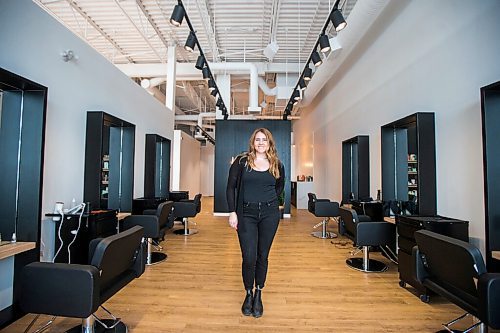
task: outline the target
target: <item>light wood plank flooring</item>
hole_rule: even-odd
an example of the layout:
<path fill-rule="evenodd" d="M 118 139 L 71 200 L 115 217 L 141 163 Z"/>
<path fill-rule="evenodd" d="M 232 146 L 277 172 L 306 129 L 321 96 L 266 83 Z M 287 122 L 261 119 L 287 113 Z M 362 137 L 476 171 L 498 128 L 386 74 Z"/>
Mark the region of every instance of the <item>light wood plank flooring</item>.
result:
<path fill-rule="evenodd" d="M 264 316 L 258 319 L 242 316 L 240 308 L 244 295 L 241 279 L 240 254 L 236 233 L 228 225 L 226 217 L 214 217 L 212 213 L 213 198 L 204 198 L 201 212 L 195 219 L 199 233 L 186 238 L 169 233 L 163 245 L 169 256 L 168 261 L 147 268 L 145 273 L 112 298 L 106 305 L 116 315 L 123 319 L 132 333 L 168 332 L 434 332 L 441 329 L 441 324 L 461 314 L 462 310 L 438 297 L 433 297 L 429 304 L 422 303 L 413 291 L 399 287 L 397 267 L 376 252 L 373 257 L 389 264 L 388 272 L 366 274 L 348 268 L 344 262 L 352 248 L 348 239 L 323 240 L 309 236 L 313 226 L 321 220 L 304 210 L 293 210 L 293 218 L 282 220 L 271 251 L 267 284 L 263 292 Z M 59 318 L 48 332 L 61 332 L 79 323 L 77 319 Z M 0 332 L 22 332 L 32 315 L 28 315 Z M 337 230 L 332 221 L 330 229 Z"/>

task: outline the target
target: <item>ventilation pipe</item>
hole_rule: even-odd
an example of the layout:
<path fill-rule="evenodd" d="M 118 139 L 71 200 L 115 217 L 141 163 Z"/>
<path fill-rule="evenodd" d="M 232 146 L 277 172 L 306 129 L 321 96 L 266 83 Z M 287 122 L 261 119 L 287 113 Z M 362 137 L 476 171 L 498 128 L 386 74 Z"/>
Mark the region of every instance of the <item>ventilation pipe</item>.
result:
<path fill-rule="evenodd" d="M 175 115 L 175 120 L 176 122 L 180 122 L 189 121 L 196 122 L 196 124 L 194 123 L 191 125 L 197 125 L 203 128 L 208 128 L 208 126 L 204 125 L 203 124 L 203 119 L 206 118 L 211 118 L 215 119 L 216 117 L 216 113 L 214 112 L 205 112 L 197 115 Z"/>
<path fill-rule="evenodd" d="M 164 77 L 154 77 L 156 78 L 146 79 L 142 79 L 141 82 L 141 86 L 145 89 L 152 88 L 158 86 L 163 83 L 166 82 L 166 78 Z"/>
<path fill-rule="evenodd" d="M 212 73 L 229 72 L 229 74 L 233 74 L 238 71 L 249 72 L 250 74 L 249 104 L 248 111 L 251 112 L 260 112 L 261 110 L 258 99 L 258 74 L 257 65 L 250 63 L 209 63 L 209 66 L 212 72 Z"/>
<path fill-rule="evenodd" d="M 258 77 L 258 85 L 259 87 L 263 92 L 266 96 L 276 96 L 277 92 L 277 87 L 273 88 L 269 88 L 266 83 L 264 79 L 260 77 Z"/>
<path fill-rule="evenodd" d="M 377 19 L 390 2 L 390 0 L 358 0 L 352 11 L 348 17 L 348 27 L 340 32 L 337 36 L 339 42 L 343 50 L 337 54 L 331 54 L 325 59 L 323 59 L 323 63 L 320 67 L 321 70 L 316 71 L 305 92 L 304 97 L 301 102 L 301 107 L 305 107 L 311 103 L 322 88 L 328 82 L 352 52 L 355 47 L 366 34 Z"/>

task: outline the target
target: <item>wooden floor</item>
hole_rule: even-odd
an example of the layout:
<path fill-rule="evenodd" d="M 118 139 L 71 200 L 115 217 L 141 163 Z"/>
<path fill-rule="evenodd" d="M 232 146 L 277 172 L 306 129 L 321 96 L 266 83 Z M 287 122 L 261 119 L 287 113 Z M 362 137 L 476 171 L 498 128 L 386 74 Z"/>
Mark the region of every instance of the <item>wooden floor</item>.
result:
<path fill-rule="evenodd" d="M 305 210 L 294 211 L 291 219 L 282 220 L 271 251 L 267 284 L 263 292 L 264 316 L 258 319 L 242 316 L 240 308 L 244 295 L 241 279 L 241 258 L 236 234 L 228 225 L 226 217 L 214 217 L 212 213 L 213 198 L 203 198 L 202 211 L 194 220 L 200 233 L 187 238 L 169 233 L 164 246 L 169 256 L 168 261 L 147 268 L 145 273 L 108 301 L 106 307 L 128 324 L 129 332 L 138 333 L 163 332 L 381 332 L 434 332 L 441 329 L 441 324 L 461 314 L 462 310 L 438 297 L 432 298 L 429 304 L 422 303 L 412 291 L 398 287 L 398 267 L 376 253 L 372 256 L 390 265 L 388 272 L 367 274 L 348 268 L 345 263 L 351 249 L 351 243 L 345 239 L 323 240 L 310 236 L 312 226 L 320 221 Z M 48 332 L 61 332 L 79 323 L 77 319 L 59 318 Z M 22 332 L 33 315 L 28 315 L 0 332 Z"/>

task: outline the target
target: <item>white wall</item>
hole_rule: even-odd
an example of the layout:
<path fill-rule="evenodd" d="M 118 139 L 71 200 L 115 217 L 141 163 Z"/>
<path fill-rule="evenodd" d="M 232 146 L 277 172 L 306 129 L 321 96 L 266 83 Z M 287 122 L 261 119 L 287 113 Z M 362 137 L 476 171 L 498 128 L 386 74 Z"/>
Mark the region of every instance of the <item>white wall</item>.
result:
<path fill-rule="evenodd" d="M 201 146 L 200 168 L 200 172 L 201 192 L 203 196 L 214 196 L 214 179 L 215 157 L 215 146 L 209 143 L 205 146 Z"/>
<path fill-rule="evenodd" d="M 69 205 L 73 197 L 78 202 L 83 201 L 83 186 L 86 112 L 90 110 L 106 112 L 136 125 L 135 144 L 134 197 L 143 196 L 144 149 L 146 133 L 155 133 L 170 139 L 173 139 L 173 113 L 162 105 L 84 42 L 30 0 L 1 0 L 0 5 L 0 66 L 8 70 L 48 87 L 48 95 L 42 209 L 42 213 L 53 211 L 55 201 L 62 201 Z M 70 48 L 78 58 L 78 61 L 62 62 L 61 52 Z"/>
<path fill-rule="evenodd" d="M 188 190 L 191 200 L 197 193 L 201 193 L 201 157 L 200 142 L 184 132 L 181 132 L 180 157 L 180 173 L 179 190 Z"/>
<path fill-rule="evenodd" d="M 469 1 L 442 0 L 438 1 L 427 0 L 413 1 L 393 1 L 375 23 L 370 33 L 353 52 L 348 59 L 318 95 L 307 111 L 303 111 L 301 120 L 294 123 L 294 133 L 296 145 L 310 141 L 311 131 L 314 136 L 314 171 L 316 190 L 332 199 L 341 200 L 341 141 L 357 135 L 366 134 L 370 136 L 370 170 L 371 194 L 375 197 L 377 189 L 381 189 L 380 126 L 419 111 L 434 111 L 436 118 L 437 193 L 438 214 L 463 219 L 470 221 L 470 236 L 484 249 L 484 212 L 480 104 L 479 88 L 500 80 L 500 45 L 498 41 L 500 2 L 495 0 Z M 308 160 L 310 155 L 297 149 L 297 161 Z M 317 137 L 326 140 L 321 144 L 316 141 Z"/>

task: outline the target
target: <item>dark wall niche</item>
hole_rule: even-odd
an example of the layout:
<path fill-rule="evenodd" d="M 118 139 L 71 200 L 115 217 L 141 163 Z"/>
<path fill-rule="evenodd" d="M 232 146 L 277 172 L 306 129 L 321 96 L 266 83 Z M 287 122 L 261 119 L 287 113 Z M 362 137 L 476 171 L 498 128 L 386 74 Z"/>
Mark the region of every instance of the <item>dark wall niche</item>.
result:
<path fill-rule="evenodd" d="M 369 142 L 369 137 L 365 135 L 356 136 L 342 142 L 342 202 L 348 203 L 351 199 L 364 201 L 370 197 Z"/>
<path fill-rule="evenodd" d="M 13 305 L 0 310 L 0 329 L 24 315 L 18 306 L 21 286 L 17 283 L 22 269 L 28 263 L 39 260 L 40 246 L 40 231 L 43 171 L 44 143 L 47 96 L 48 88 L 1 68 L 0 69 L 0 157 L 0 217 L 0 232 L 4 241 L 10 239 L 14 231 L 18 242 L 35 242 L 35 249 L 15 255 L 13 267 L 14 284 L 13 289 Z"/>
<path fill-rule="evenodd" d="M 171 148 L 171 141 L 159 135 L 153 134 L 146 134 L 145 153 L 145 163 L 144 186 L 144 198 L 167 198 L 170 190 L 170 170 Z"/>
<path fill-rule="evenodd" d="M 486 263 L 489 272 L 500 272 L 500 259 L 493 257 L 493 252 L 500 253 L 500 156 L 499 152 L 500 148 L 500 117 L 500 81 L 498 82 L 481 88 L 481 104 L 482 126 L 483 154 L 484 178 L 485 212 L 485 223 Z"/>
<path fill-rule="evenodd" d="M 91 203 L 92 209 L 114 209 L 127 212 L 132 211 L 132 204 L 134 176 L 135 125 L 101 111 L 88 111 L 87 117 L 85 160 L 84 201 Z"/>
<path fill-rule="evenodd" d="M 289 215 L 290 211 L 291 185 L 290 181 L 291 145 L 291 121 L 261 120 L 222 120 L 216 122 L 217 143 L 215 147 L 214 204 L 214 212 L 227 212 L 226 190 L 228 174 L 232 159 L 236 156 L 248 150 L 249 138 L 255 129 L 263 127 L 271 131 L 276 144 L 278 156 L 284 165 L 285 171 L 285 208 L 284 213 Z"/>
<path fill-rule="evenodd" d="M 424 112 L 419 112 L 383 126 L 381 130 L 382 158 L 382 197 L 384 201 L 394 201 L 398 205 L 390 205 L 400 210 L 395 214 L 410 215 L 425 215 L 429 216 L 436 215 L 436 168 L 435 145 L 435 132 L 434 113 Z"/>

